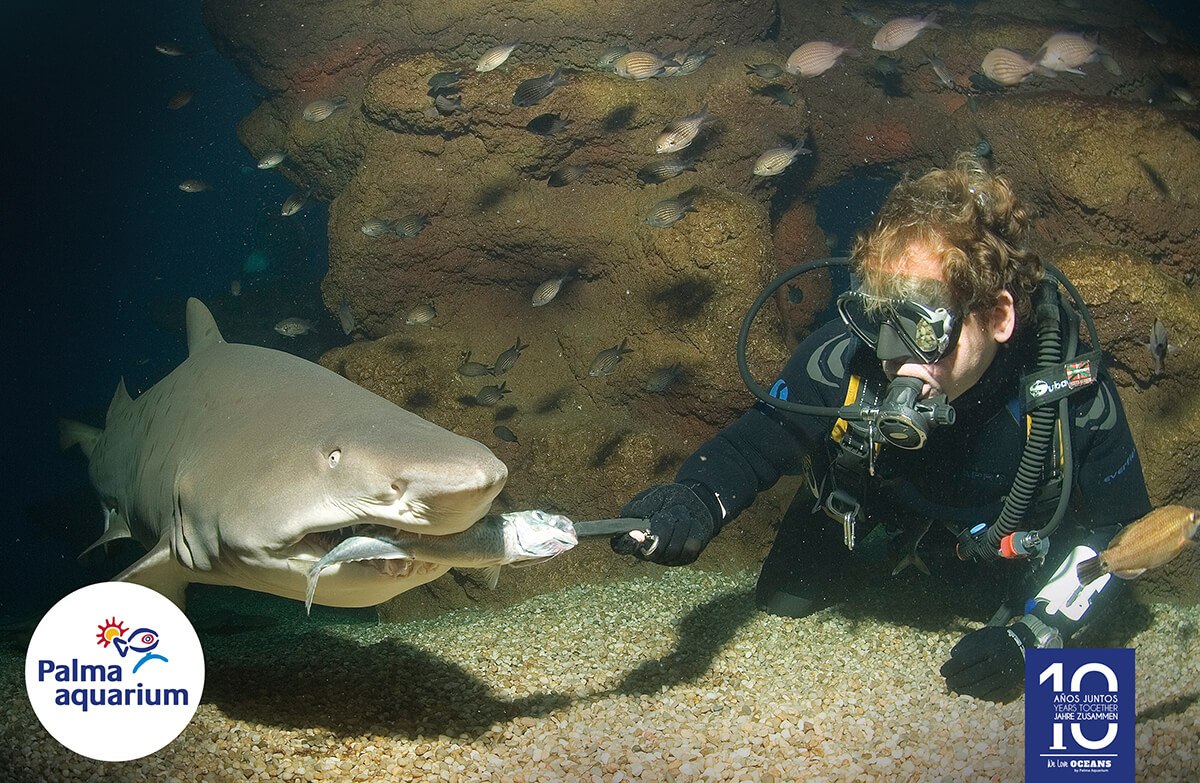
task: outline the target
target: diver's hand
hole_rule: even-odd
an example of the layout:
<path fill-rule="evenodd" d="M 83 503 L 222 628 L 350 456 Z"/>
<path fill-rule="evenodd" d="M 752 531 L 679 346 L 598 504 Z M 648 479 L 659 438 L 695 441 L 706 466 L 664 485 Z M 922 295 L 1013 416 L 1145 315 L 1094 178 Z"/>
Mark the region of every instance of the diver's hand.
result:
<path fill-rule="evenodd" d="M 696 559 L 715 533 L 715 525 L 711 511 L 690 487 L 673 483 L 653 486 L 636 495 L 621 511 L 621 516 L 647 519 L 646 529 L 650 535 L 640 542 L 628 533 L 615 536 L 609 541 L 613 551 L 623 555 L 631 554 L 641 559 L 670 566 L 691 564 Z"/>
<path fill-rule="evenodd" d="M 1062 641 L 1057 632 L 1031 615 L 1026 615 L 1019 621 L 1009 626 L 986 626 L 966 634 L 951 650 L 951 658 L 939 669 L 951 691 L 990 701 L 1007 701 L 1020 693 L 1024 683 L 1024 658 L 1026 649 L 1040 647 L 1062 647 Z"/>

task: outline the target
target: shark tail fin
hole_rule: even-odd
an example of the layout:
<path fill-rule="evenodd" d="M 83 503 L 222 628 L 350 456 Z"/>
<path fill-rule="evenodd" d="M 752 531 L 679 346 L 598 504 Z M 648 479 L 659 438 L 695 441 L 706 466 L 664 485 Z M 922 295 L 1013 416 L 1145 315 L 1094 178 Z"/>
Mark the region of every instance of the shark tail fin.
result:
<path fill-rule="evenodd" d="M 59 419 L 58 423 L 60 447 L 65 451 L 73 446 L 78 445 L 86 456 L 90 459 L 103 433 L 102 429 L 76 421 L 67 419 Z"/>
<path fill-rule="evenodd" d="M 188 299 L 186 307 L 186 329 L 189 355 L 194 355 L 201 350 L 225 342 L 209 309 L 198 299 L 193 297 Z"/>

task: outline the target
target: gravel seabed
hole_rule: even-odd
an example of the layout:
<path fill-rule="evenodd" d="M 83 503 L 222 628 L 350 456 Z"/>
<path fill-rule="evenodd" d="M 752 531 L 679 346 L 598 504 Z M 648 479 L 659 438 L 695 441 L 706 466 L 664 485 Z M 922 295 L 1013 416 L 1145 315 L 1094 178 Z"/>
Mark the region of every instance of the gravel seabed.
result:
<path fill-rule="evenodd" d="M 0 781 L 485 781 L 810 781 L 1023 781 L 1024 699 L 1001 705 L 949 694 L 937 671 L 951 647 L 972 624 L 957 618 L 913 624 L 882 619 L 887 611 L 850 615 L 836 607 L 799 620 L 772 617 L 753 609 L 754 575 L 672 569 L 653 579 L 572 587 L 499 611 L 454 611 L 432 619 L 384 625 L 350 621 L 334 612 L 289 612 L 286 621 L 267 629 L 228 636 L 203 636 L 208 666 L 205 695 L 193 722 L 175 741 L 154 755 L 127 763 L 92 762 L 63 748 L 40 727 L 24 694 L 22 653 L 10 647 L 0 657 Z M 1137 780 L 1158 783 L 1200 781 L 1200 607 L 1129 604 L 1112 631 L 1137 653 Z"/>

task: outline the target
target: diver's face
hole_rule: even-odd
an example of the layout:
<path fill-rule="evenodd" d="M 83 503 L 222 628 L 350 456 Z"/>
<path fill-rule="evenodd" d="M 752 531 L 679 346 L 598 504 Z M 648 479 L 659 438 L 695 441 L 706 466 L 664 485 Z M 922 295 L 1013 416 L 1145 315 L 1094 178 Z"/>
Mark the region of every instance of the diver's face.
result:
<path fill-rule="evenodd" d="M 977 383 L 996 357 L 1000 345 L 1011 337 L 1015 322 L 1015 314 L 1011 294 L 1004 292 L 994 308 L 987 311 L 969 313 L 964 317 L 957 343 L 951 352 L 935 363 L 924 364 L 912 359 L 887 360 L 883 362 L 883 369 L 889 380 L 899 376 L 913 377 L 923 381 L 922 399 L 942 393 L 951 401 L 962 395 Z M 948 282 L 937 257 L 928 247 L 914 244 L 897 263 L 894 273 L 936 280 L 944 284 Z"/>

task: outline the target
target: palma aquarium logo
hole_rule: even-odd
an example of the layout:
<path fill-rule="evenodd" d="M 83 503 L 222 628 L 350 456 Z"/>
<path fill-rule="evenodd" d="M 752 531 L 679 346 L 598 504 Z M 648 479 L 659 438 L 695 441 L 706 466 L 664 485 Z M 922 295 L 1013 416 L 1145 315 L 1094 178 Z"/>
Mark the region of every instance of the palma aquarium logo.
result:
<path fill-rule="evenodd" d="M 41 723 L 56 740 L 81 755 L 105 761 L 123 761 L 141 757 L 162 749 L 180 734 L 193 717 L 202 695 L 204 676 L 203 653 L 194 630 L 184 614 L 169 600 L 153 590 L 129 583 L 111 582 L 87 586 L 65 597 L 44 616 L 31 639 L 26 658 L 26 683 L 30 702 Z"/>

